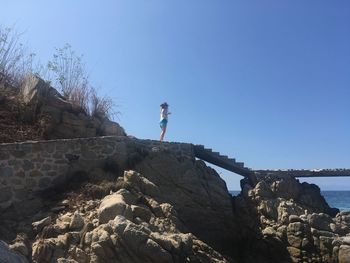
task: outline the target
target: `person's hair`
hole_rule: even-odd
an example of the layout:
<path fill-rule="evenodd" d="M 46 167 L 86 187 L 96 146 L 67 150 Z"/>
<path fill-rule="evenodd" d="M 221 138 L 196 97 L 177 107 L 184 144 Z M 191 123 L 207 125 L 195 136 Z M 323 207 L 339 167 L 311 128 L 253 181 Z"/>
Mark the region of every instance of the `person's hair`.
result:
<path fill-rule="evenodd" d="M 168 107 L 168 104 L 165 102 L 161 104 L 160 107 L 163 108 Z"/>

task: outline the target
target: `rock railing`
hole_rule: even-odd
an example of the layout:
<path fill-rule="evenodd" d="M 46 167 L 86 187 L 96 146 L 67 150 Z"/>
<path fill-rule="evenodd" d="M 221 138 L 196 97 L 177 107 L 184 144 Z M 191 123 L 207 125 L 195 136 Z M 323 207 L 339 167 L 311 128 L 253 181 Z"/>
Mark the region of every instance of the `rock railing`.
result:
<path fill-rule="evenodd" d="M 193 148 L 191 144 L 177 143 L 163 143 L 161 147 L 158 141 L 133 139 L 125 136 L 108 136 L 102 137 L 71 139 L 3 144 L 0 144 L 0 208 L 4 208 L 8 207 L 12 204 L 26 199 L 34 193 L 57 186 L 63 183 L 77 172 L 89 172 L 91 169 L 102 166 L 108 158 L 112 158 L 117 165 L 122 168 L 126 166 L 129 158 L 136 149 L 144 148 L 148 150 L 156 151 L 163 148 L 176 154 L 177 156 L 194 158 Z"/>

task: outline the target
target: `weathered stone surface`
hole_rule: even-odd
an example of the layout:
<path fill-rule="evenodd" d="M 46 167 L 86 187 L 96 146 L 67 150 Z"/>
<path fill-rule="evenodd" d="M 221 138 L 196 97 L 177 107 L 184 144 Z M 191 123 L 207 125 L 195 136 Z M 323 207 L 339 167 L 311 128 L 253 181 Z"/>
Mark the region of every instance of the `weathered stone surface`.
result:
<path fill-rule="evenodd" d="M 123 196 L 120 194 L 116 193 L 108 196 L 103 199 L 98 210 L 98 214 L 100 223 L 106 223 L 110 220 L 112 220 L 118 215 L 124 215 L 126 208 L 127 210 L 127 205 L 124 200 Z"/>
<path fill-rule="evenodd" d="M 350 245 L 350 236 L 345 236 L 347 237 L 342 238 L 342 242 L 346 245 Z"/>
<path fill-rule="evenodd" d="M 40 99 L 44 97 L 48 97 L 52 96 L 61 97 L 61 95 L 54 89 L 50 87 L 48 83 L 47 83 L 36 75 L 28 75 L 23 83 L 23 85 L 20 90 L 21 90 L 21 93 L 23 101 L 27 104 L 38 104 Z"/>
<path fill-rule="evenodd" d="M 126 136 L 126 134 L 124 130 L 118 123 L 107 120 L 109 119 L 104 119 L 101 125 L 101 129 L 102 133 L 101 135 L 105 135 L 106 136 L 110 135 L 117 136 Z"/>
<path fill-rule="evenodd" d="M 255 188 L 255 192 L 256 196 L 262 197 L 263 198 L 271 198 L 273 197 L 273 193 L 270 188 L 266 183 L 265 181 L 261 181 L 259 182 L 258 182 Z"/>
<path fill-rule="evenodd" d="M 20 172 L 16 172 L 15 175 L 17 177 L 21 177 L 21 178 L 25 177 L 25 175 L 24 171 L 18 171 Z"/>
<path fill-rule="evenodd" d="M 339 253 L 338 258 L 339 263 L 350 263 L 350 246 L 346 245 L 341 245 L 339 249 Z"/>
<path fill-rule="evenodd" d="M 334 222 L 333 221 L 332 218 L 328 215 L 323 213 L 317 214 L 315 213 L 309 216 L 309 222 L 312 227 L 320 230 L 331 231 L 330 224 Z"/>
<path fill-rule="evenodd" d="M 51 184 L 51 179 L 49 177 L 45 177 L 40 179 L 39 180 L 38 186 L 42 189 L 44 189 L 48 188 Z"/>
<path fill-rule="evenodd" d="M 242 242 L 244 242 L 252 229 L 259 233 L 252 237 L 253 243 L 250 248 L 250 252 L 262 258 L 260 262 L 338 262 L 338 256 L 339 246 L 343 244 L 342 238 L 338 238 L 338 234 L 342 235 L 346 234 L 347 225 L 344 221 L 340 213 L 335 219 L 330 216 L 335 211 L 329 207 L 321 195 L 318 187 L 314 185 L 310 185 L 306 183 L 300 183 L 294 178 L 288 177 L 268 176 L 259 178 L 260 181 L 253 187 L 248 181 L 242 188 L 246 191 L 242 196 L 235 198 L 234 206 L 240 222 L 242 226 Z M 247 252 L 244 257 L 247 262 L 254 261 Z M 273 194 L 269 194 L 269 190 L 265 188 L 270 188 Z M 278 215 L 276 220 L 276 210 Z M 252 217 L 258 219 L 254 221 Z M 265 248 L 263 244 L 268 244 Z"/>
<path fill-rule="evenodd" d="M 219 176 L 215 171 L 207 167 L 203 162 L 199 161 L 194 163 L 191 159 L 187 159 L 180 161 L 173 155 L 163 152 L 154 152 L 149 155 L 143 160 L 136 165 L 135 170 L 139 172 L 146 178 L 159 188 L 159 193 L 154 199 L 161 203 L 170 203 L 178 213 L 178 218 L 185 223 L 190 232 L 194 234 L 215 248 L 219 248 L 223 250 L 227 249 L 229 241 L 232 237 L 230 232 L 234 230 L 232 207 L 231 198 L 228 194 L 225 182 Z"/>
<path fill-rule="evenodd" d="M 8 157 L 10 157 L 8 152 L 0 151 L 0 160 L 6 160 L 10 158 Z"/>
<path fill-rule="evenodd" d="M 13 174 L 13 169 L 10 167 L 0 167 L 0 176 L 5 177 L 11 177 Z"/>
<path fill-rule="evenodd" d="M 49 216 L 47 217 L 46 217 L 39 221 L 35 222 L 32 223 L 33 230 L 36 232 L 40 232 L 44 227 L 49 225 L 51 222 L 51 217 Z"/>
<path fill-rule="evenodd" d="M 13 195 L 11 187 L 5 187 L 0 189 L 0 203 L 2 202 L 6 202 L 10 200 L 11 199 Z"/>
<path fill-rule="evenodd" d="M 292 223 L 299 222 L 303 222 L 303 221 L 299 216 L 295 215 L 290 215 L 289 218 L 289 222 Z"/>
<path fill-rule="evenodd" d="M 73 230 L 81 230 L 83 228 L 84 224 L 84 220 L 83 218 L 78 211 L 75 211 L 75 212 L 72 217 L 70 223 L 69 228 Z"/>
<path fill-rule="evenodd" d="M 23 164 L 22 168 L 26 171 L 28 171 L 34 168 L 34 165 L 32 161 L 27 160 L 23 160 Z"/>
<path fill-rule="evenodd" d="M 138 173 L 134 171 L 125 171 L 124 174 L 124 181 L 129 183 L 133 185 L 134 187 L 140 191 L 145 194 L 153 197 L 157 197 L 159 195 L 159 191 L 158 187 L 146 178 L 142 176 Z"/>
<path fill-rule="evenodd" d="M 55 223 L 46 227 L 37 236 L 44 236 L 44 238 L 37 238 L 32 247 L 33 262 L 83 262 L 143 262 L 147 263 L 184 262 L 209 262 L 228 262 L 224 257 L 191 234 L 182 232 L 183 226 L 181 221 L 177 218 L 178 214 L 172 205 L 165 203 L 159 203 L 151 197 L 146 195 L 139 189 L 141 188 L 148 192 L 147 187 L 139 187 L 137 178 L 135 186 L 129 182 L 124 181 L 128 187 L 128 191 L 123 188 L 116 192 L 106 196 L 101 200 L 90 200 L 83 203 L 79 209 L 82 213 L 77 211 L 73 213 L 70 212 L 59 214 Z M 151 180 L 146 180 L 147 184 L 155 185 Z M 76 228 L 74 221 L 79 221 Z M 132 174 L 142 177 L 139 173 Z M 68 199 L 63 203 L 69 203 Z M 98 222 L 94 222 L 98 216 Z M 48 233 L 50 237 L 45 237 Z"/>
<path fill-rule="evenodd" d="M 34 170 L 30 172 L 30 176 L 33 177 L 41 177 L 42 175 L 42 173 L 38 170 Z"/>

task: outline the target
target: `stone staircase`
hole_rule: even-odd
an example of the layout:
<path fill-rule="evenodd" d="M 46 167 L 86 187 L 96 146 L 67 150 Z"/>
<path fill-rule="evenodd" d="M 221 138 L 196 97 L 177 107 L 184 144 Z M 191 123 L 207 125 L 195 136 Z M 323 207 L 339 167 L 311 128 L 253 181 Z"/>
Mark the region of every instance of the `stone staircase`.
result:
<path fill-rule="evenodd" d="M 238 174 L 244 176 L 248 176 L 252 174 L 253 172 L 252 170 L 246 167 L 245 167 L 243 162 L 238 162 L 234 159 L 224 155 L 222 155 L 218 152 L 213 152 L 212 149 L 205 148 L 203 145 L 194 145 L 194 149 L 195 157 L 196 157 L 205 161 L 209 163 L 213 164 L 222 168 Z"/>

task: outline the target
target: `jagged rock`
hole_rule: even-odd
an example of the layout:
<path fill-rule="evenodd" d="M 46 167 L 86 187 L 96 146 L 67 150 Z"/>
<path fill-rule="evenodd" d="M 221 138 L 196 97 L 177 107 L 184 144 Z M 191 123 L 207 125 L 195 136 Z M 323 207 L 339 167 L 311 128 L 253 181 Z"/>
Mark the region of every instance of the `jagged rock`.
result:
<path fill-rule="evenodd" d="M 131 205 L 131 210 L 134 217 L 138 217 L 144 221 L 147 222 L 149 222 L 152 216 L 152 213 L 145 207 L 141 206 Z"/>
<path fill-rule="evenodd" d="M 244 241 L 249 235 L 249 230 L 255 232 L 251 238 L 253 244 L 250 248 L 250 252 L 262 258 L 255 262 L 338 262 L 338 255 L 344 257 L 340 252 L 340 246 L 344 244 L 342 240 L 338 235 L 345 235 L 348 225 L 346 222 L 347 213 L 340 213 L 334 218 L 331 217 L 335 210 L 330 208 L 321 195 L 318 187 L 314 185 L 310 185 L 306 183 L 300 183 L 295 179 L 291 177 L 265 176 L 258 179 L 260 180 L 254 187 L 243 185 L 242 188 L 248 190 L 239 198 L 235 198 L 234 207 L 242 227 L 241 233 Z M 263 247 L 263 243 L 268 244 L 271 253 L 266 253 L 266 248 Z M 238 243 L 238 246 L 245 250 L 245 246 Z M 250 255 L 244 254 L 244 258 L 248 258 L 248 263 Z M 255 221 L 251 220 L 252 214 L 256 219 Z M 267 189 L 269 187 L 273 194 Z M 282 254 L 276 256 L 278 252 Z"/>
<path fill-rule="evenodd" d="M 106 136 L 114 135 L 115 136 L 126 136 L 126 134 L 124 130 L 118 123 L 111 121 L 107 119 L 103 119 L 103 120 L 100 126 L 101 135 Z"/>
<path fill-rule="evenodd" d="M 310 215 L 309 220 L 310 225 L 314 228 L 321 230 L 327 231 L 331 231 L 330 224 L 334 222 L 333 221 L 332 218 L 328 215 L 323 213 L 319 213 L 319 214 L 314 213 Z"/>
<path fill-rule="evenodd" d="M 124 199 L 123 195 L 118 192 L 117 193 L 107 196 L 103 199 L 98 210 L 98 212 L 99 222 L 103 224 L 103 223 L 107 223 L 109 220 L 113 220 L 117 215 L 123 215 L 127 217 L 128 218 L 132 217 L 132 214 L 131 209 L 126 203 Z"/>
<path fill-rule="evenodd" d="M 87 213 L 71 212 L 59 215 L 54 226 L 60 228 L 61 232 L 52 237 L 37 240 L 33 245 L 32 259 L 34 263 L 51 262 L 77 262 L 81 263 L 96 262 L 131 262 L 160 263 L 172 262 L 176 263 L 189 262 L 228 262 L 224 257 L 192 234 L 183 232 L 186 228 L 178 218 L 178 213 L 170 203 L 160 203 L 145 193 L 157 193 L 158 191 L 149 190 L 147 186 L 156 188 L 155 184 L 141 175 L 130 170 L 127 175 L 138 176 L 131 179 L 127 176 L 123 177 L 128 183 L 128 190 L 123 188 L 103 198 L 98 209 L 91 210 Z M 87 222 L 82 230 L 78 232 L 72 230 L 79 230 L 83 222 Z M 79 221 L 79 227 L 73 227 L 75 220 Z M 90 222 L 99 217 L 98 224 Z M 146 187 L 141 185 L 146 183 Z"/>
<path fill-rule="evenodd" d="M 172 205 L 178 213 L 178 217 L 182 222 L 186 222 L 185 227 L 192 233 L 215 248 L 222 251 L 231 249 L 231 245 L 233 237 L 230 233 L 234 232 L 234 222 L 232 208 L 231 198 L 228 194 L 227 188 L 225 183 L 213 169 L 206 167 L 205 163 L 201 161 L 195 162 L 189 159 L 179 160 L 174 156 L 166 152 L 152 152 L 136 165 L 134 169 L 158 187 L 160 193 L 154 199 L 160 203 L 168 203 Z"/>
<path fill-rule="evenodd" d="M 295 199 L 298 195 L 300 191 L 300 188 L 298 184 L 293 178 L 289 177 L 285 177 L 278 180 L 276 180 L 272 183 L 271 188 L 275 195 L 281 198 L 285 198 L 288 199 L 290 198 Z"/>
<path fill-rule="evenodd" d="M 70 222 L 69 227 L 72 230 L 79 230 L 83 228 L 84 224 L 84 220 L 78 211 L 76 211 L 73 215 Z"/>
<path fill-rule="evenodd" d="M 271 198 L 273 197 L 273 193 L 269 186 L 267 185 L 265 181 L 261 181 L 259 182 L 258 182 L 255 188 L 255 195 L 262 198 Z"/>
<path fill-rule="evenodd" d="M 159 190 L 157 186 L 151 182 L 146 178 L 142 176 L 138 173 L 134 171 L 128 171 L 124 172 L 124 181 L 131 184 L 138 190 L 145 194 L 153 197 L 157 197 L 159 194 Z"/>
<path fill-rule="evenodd" d="M 43 97 L 55 97 L 63 99 L 63 98 L 54 88 L 50 87 L 50 85 L 36 75 L 28 75 L 25 80 L 20 90 L 21 92 L 22 97 L 23 101 L 27 104 L 38 104 Z"/>
<path fill-rule="evenodd" d="M 36 232 L 40 232 L 44 227 L 49 225 L 51 222 L 51 217 L 49 216 L 39 221 L 32 223 L 33 230 Z"/>

